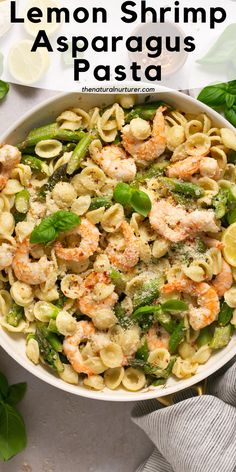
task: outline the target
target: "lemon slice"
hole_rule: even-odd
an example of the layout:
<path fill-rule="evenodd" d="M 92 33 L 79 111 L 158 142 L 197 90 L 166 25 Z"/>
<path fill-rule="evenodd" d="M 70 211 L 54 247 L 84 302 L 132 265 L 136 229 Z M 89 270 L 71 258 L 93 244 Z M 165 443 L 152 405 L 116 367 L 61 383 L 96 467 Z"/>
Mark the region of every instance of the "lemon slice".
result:
<path fill-rule="evenodd" d="M 34 37 L 38 34 L 39 30 L 44 30 L 48 36 L 52 35 L 59 27 L 61 25 L 55 22 L 56 17 L 54 14 L 52 23 L 47 23 L 47 7 L 54 8 L 59 6 L 58 2 L 51 0 L 30 0 L 27 5 L 26 10 L 27 12 L 31 8 L 36 7 L 41 9 L 43 16 L 39 24 L 33 23 L 29 21 L 25 14 L 24 28 L 28 34 Z"/>
<path fill-rule="evenodd" d="M 227 262 L 234 267 L 236 267 L 236 223 L 234 223 L 228 227 L 224 232 L 223 234 L 222 241 L 224 245 L 223 254 L 226 261 Z"/>
<path fill-rule="evenodd" d="M 35 52 L 31 52 L 33 42 L 29 40 L 23 40 L 14 44 L 9 52 L 8 59 L 8 64 L 9 70 L 11 74 L 17 81 L 26 85 L 30 85 L 33 84 L 42 78 L 42 77 L 48 68 L 49 64 L 49 56 L 48 52 L 44 49 L 39 49 Z"/>
<path fill-rule="evenodd" d="M 2 1 L 0 1 L 0 37 L 1 37 L 11 28 L 10 13 L 10 1 L 6 0 Z"/>

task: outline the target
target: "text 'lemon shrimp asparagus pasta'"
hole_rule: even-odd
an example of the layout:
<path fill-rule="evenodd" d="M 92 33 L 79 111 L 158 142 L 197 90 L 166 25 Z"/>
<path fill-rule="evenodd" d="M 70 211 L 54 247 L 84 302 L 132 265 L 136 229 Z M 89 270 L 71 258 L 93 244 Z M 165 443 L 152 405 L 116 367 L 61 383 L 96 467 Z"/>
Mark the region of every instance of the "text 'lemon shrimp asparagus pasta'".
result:
<path fill-rule="evenodd" d="M 192 115 L 174 109 L 164 102 L 150 102 L 136 106 L 132 96 L 120 96 L 118 102 L 106 108 L 94 108 L 88 111 L 78 108 L 64 110 L 55 122 L 31 131 L 24 141 L 15 146 L 3 143 L 0 148 L 0 318 L 1 328 L 25 337 L 27 357 L 35 364 L 41 363 L 53 370 L 66 382 L 97 390 L 122 388 L 134 392 L 146 387 L 165 384 L 171 374 L 182 380 L 195 374 L 200 364 L 206 363 L 214 351 L 225 347 L 231 339 L 236 323 L 236 134 L 228 128 L 217 128 L 205 113 Z"/>

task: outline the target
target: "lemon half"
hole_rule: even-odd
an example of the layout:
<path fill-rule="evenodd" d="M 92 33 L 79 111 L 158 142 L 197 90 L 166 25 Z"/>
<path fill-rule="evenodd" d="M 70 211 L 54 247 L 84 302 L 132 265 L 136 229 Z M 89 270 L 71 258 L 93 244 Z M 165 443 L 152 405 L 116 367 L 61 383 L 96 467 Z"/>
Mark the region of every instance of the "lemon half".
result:
<path fill-rule="evenodd" d="M 41 79 L 47 70 L 49 65 L 49 55 L 47 50 L 43 49 L 39 49 L 35 52 L 31 52 L 33 42 L 29 40 L 23 40 L 18 42 L 13 45 L 9 52 L 8 59 L 8 64 L 9 70 L 12 76 L 19 82 L 26 85 L 30 85 L 36 82 Z"/>
<path fill-rule="evenodd" d="M 234 267 L 236 267 L 236 223 L 234 223 L 228 227 L 224 232 L 223 234 L 222 241 L 224 245 L 223 254 L 225 259 L 227 263 Z"/>

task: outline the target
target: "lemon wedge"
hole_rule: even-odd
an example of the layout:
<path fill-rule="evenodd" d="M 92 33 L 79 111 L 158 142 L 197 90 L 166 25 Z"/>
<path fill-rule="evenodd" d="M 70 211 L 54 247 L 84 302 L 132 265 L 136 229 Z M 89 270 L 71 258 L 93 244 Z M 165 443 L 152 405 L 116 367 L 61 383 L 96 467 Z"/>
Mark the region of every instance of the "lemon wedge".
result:
<path fill-rule="evenodd" d="M 33 42 L 29 40 L 23 40 L 18 42 L 13 45 L 9 52 L 8 59 L 8 67 L 12 77 L 22 84 L 29 85 L 33 84 L 42 78 L 48 68 L 49 64 L 49 55 L 47 51 L 43 49 L 39 49 L 35 52 L 31 52 Z"/>
<path fill-rule="evenodd" d="M 39 30 L 44 30 L 48 36 L 52 35 L 59 27 L 61 25 L 55 22 L 56 16 L 54 15 L 52 23 L 47 23 L 47 8 L 54 8 L 59 6 L 58 2 L 51 0 L 29 0 L 26 9 L 27 12 L 30 8 L 37 7 L 42 11 L 43 17 L 39 23 L 33 23 L 29 21 L 26 14 L 24 20 L 24 28 L 28 34 L 34 37 L 38 34 Z"/>
<path fill-rule="evenodd" d="M 227 263 L 234 267 L 236 267 L 236 223 L 234 223 L 228 227 L 224 232 L 222 237 L 222 241 L 224 245 L 223 254 L 225 259 Z"/>

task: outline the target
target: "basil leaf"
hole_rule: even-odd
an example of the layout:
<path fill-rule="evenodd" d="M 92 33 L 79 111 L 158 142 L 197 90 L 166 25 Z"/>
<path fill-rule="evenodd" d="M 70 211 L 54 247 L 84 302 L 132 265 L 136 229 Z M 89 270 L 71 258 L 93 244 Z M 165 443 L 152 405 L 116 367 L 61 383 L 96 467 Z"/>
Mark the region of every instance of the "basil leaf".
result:
<path fill-rule="evenodd" d="M 3 400 L 7 397 L 8 392 L 8 388 L 9 388 L 7 379 L 4 374 L 0 372 L 0 399 L 4 399 Z"/>
<path fill-rule="evenodd" d="M 46 244 L 54 240 L 57 236 L 57 232 L 55 228 L 54 229 L 53 215 L 42 220 L 40 224 L 34 228 L 34 229 L 31 234 L 30 239 L 30 243 L 35 244 Z"/>
<path fill-rule="evenodd" d="M 236 127 L 236 106 L 231 107 L 233 108 L 227 109 L 225 111 L 225 116 L 228 121 Z"/>
<path fill-rule="evenodd" d="M 26 433 L 24 421 L 21 415 L 10 405 L 4 402 L 0 402 L 0 459 L 7 461 L 25 448 L 27 443 Z"/>
<path fill-rule="evenodd" d="M 132 189 L 131 188 L 128 184 L 122 182 L 117 184 L 114 190 L 114 195 L 113 193 L 114 200 L 122 205 L 127 205 L 130 201 L 132 193 Z"/>
<path fill-rule="evenodd" d="M 215 107 L 223 105 L 225 102 L 226 95 L 226 91 L 222 88 L 220 83 L 219 86 L 208 86 L 203 89 L 198 96 L 198 100 L 208 105 L 208 106 Z"/>
<path fill-rule="evenodd" d="M 234 104 L 235 100 L 235 96 L 229 93 L 226 93 L 225 97 L 225 101 L 227 108 L 231 108 Z"/>
<path fill-rule="evenodd" d="M 162 310 L 165 312 L 177 312 L 186 311 L 188 308 L 188 304 L 180 300 L 175 299 L 171 299 L 169 300 L 168 300 L 161 305 Z"/>
<path fill-rule="evenodd" d="M 27 384 L 25 383 L 20 383 L 9 386 L 8 395 L 6 401 L 9 404 L 13 406 L 14 406 L 22 400 L 26 392 L 27 386 Z"/>
<path fill-rule="evenodd" d="M 72 212 L 66 211 L 59 211 L 43 219 L 39 225 L 35 227 L 32 233 L 31 232 L 30 242 L 34 244 L 46 244 L 56 239 L 56 238 L 60 232 L 66 232 L 74 228 L 79 225 L 81 220 L 79 216 Z"/>
<path fill-rule="evenodd" d="M 198 63 L 203 64 L 212 65 L 219 64 L 223 64 L 229 61 L 230 57 L 233 55 L 235 48 L 236 24 L 236 23 L 232 23 L 234 24 L 229 25 L 220 36 L 216 42 L 213 46 L 203 58 L 197 61 Z"/>
<path fill-rule="evenodd" d="M 235 95 L 236 95 L 236 80 L 232 80 L 234 81 L 229 81 L 228 84 L 227 89 L 228 93 Z"/>
<path fill-rule="evenodd" d="M 130 203 L 135 211 L 139 213 L 144 217 L 148 216 L 148 215 L 151 210 L 152 204 L 151 206 L 151 201 L 149 197 L 145 192 L 138 190 L 133 190 L 131 196 Z"/>
<path fill-rule="evenodd" d="M 79 225 L 81 220 L 79 216 L 72 212 L 66 211 L 57 211 L 53 216 L 53 220 L 54 228 L 59 232 L 66 232 L 74 228 L 78 225 Z"/>
<path fill-rule="evenodd" d="M 3 99 L 7 94 L 9 90 L 9 84 L 7 82 L 0 80 L 0 99 Z"/>

